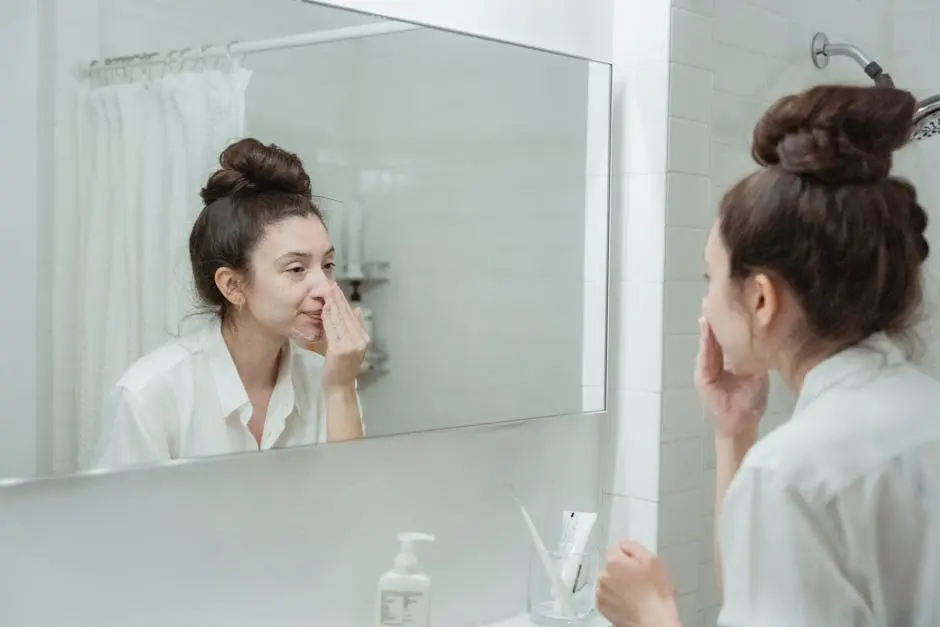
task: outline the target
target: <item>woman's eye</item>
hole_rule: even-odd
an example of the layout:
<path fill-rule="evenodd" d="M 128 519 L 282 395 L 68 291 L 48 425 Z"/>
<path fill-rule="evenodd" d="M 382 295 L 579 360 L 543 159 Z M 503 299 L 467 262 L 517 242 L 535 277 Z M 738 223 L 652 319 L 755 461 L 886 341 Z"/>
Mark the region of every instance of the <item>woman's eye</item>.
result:
<path fill-rule="evenodd" d="M 301 266 L 296 266 L 288 268 L 288 272 L 296 274 L 301 274 L 305 272 L 305 268 Z"/>
<path fill-rule="evenodd" d="M 331 262 L 324 264 L 323 269 L 328 272 L 333 272 L 333 269 L 334 271 L 336 265 L 335 262 Z"/>

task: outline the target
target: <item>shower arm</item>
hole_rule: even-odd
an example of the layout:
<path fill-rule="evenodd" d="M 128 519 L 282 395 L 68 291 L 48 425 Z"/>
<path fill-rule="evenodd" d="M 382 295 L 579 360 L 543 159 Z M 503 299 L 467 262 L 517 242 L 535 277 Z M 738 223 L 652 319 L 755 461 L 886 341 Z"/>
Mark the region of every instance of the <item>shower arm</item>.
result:
<path fill-rule="evenodd" d="M 827 36 L 823 33 L 817 33 L 813 38 L 811 51 L 813 63 L 817 68 L 822 69 L 827 66 L 830 58 L 836 56 L 844 56 L 853 59 L 878 86 L 894 87 L 894 83 L 889 74 L 885 73 L 879 64 L 870 58 L 862 51 L 854 45 L 842 43 L 830 43 Z"/>

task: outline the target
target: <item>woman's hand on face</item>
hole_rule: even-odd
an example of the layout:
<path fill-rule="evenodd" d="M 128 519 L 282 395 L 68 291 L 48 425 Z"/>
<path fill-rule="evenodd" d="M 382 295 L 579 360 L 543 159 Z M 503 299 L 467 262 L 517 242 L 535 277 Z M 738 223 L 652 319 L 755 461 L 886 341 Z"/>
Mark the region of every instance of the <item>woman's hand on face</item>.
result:
<path fill-rule="evenodd" d="M 323 381 L 324 390 L 328 392 L 353 389 L 367 350 L 371 340 L 366 332 L 361 320 L 361 310 L 351 307 L 338 284 L 333 283 L 325 294 L 322 318 L 324 337 L 313 349 L 326 356 Z"/>
<path fill-rule="evenodd" d="M 609 550 L 605 567 L 598 579 L 596 599 L 597 610 L 617 627 L 679 627 L 678 613 L 675 603 L 674 590 L 662 561 L 637 542 L 623 542 Z"/>
<path fill-rule="evenodd" d="M 707 320 L 703 316 L 699 321 L 699 348 L 695 376 L 696 387 L 713 421 L 717 437 L 731 437 L 755 433 L 767 406 L 769 391 L 769 379 L 766 372 L 746 375 L 735 374 L 726 370 L 723 352 Z"/>

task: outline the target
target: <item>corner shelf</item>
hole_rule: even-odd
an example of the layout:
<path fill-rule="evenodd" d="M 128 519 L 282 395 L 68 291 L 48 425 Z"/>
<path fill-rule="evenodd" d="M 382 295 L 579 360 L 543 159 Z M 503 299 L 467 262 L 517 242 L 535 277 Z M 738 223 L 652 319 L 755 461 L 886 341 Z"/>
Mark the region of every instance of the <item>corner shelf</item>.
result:
<path fill-rule="evenodd" d="M 389 280 L 388 273 L 390 266 L 390 262 L 366 262 L 361 265 L 363 275 L 352 277 L 342 272 L 335 277 L 336 282 L 347 284 L 358 282 L 363 285 L 385 282 Z"/>
<path fill-rule="evenodd" d="M 389 371 L 386 365 L 388 361 L 388 355 L 383 351 L 373 345 L 367 352 L 365 360 L 358 376 L 362 379 L 369 381 L 379 376 L 386 375 Z"/>

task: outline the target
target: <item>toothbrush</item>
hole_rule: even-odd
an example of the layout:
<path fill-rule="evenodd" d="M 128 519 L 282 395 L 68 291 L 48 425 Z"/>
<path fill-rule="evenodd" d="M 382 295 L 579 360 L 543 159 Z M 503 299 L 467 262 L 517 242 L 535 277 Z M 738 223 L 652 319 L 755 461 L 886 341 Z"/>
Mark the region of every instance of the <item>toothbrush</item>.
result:
<path fill-rule="evenodd" d="M 564 584 L 552 558 L 527 510 L 513 488 L 509 485 L 513 498 L 519 506 L 523 517 L 526 523 L 536 550 L 551 584 L 552 593 L 556 603 L 560 604 L 563 616 L 573 616 L 573 610 L 571 604 L 571 593 Z"/>

